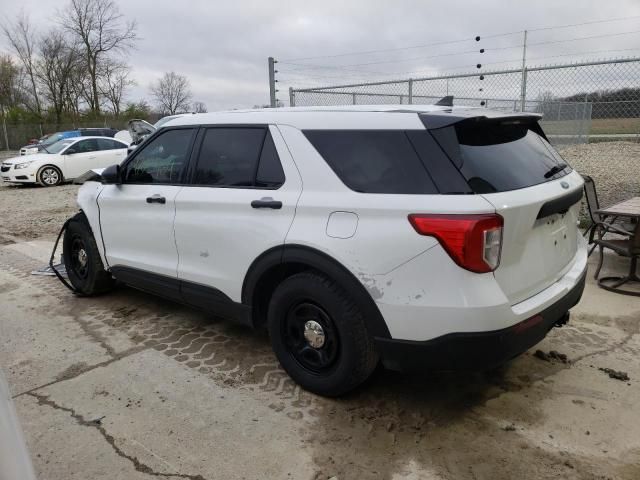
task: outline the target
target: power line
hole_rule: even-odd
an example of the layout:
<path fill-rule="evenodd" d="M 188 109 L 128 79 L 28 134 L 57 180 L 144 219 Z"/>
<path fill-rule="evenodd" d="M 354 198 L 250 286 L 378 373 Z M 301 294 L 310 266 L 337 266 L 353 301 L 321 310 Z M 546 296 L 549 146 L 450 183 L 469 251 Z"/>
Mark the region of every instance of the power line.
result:
<path fill-rule="evenodd" d="M 414 49 L 423 48 L 434 46 L 467 42 L 473 40 L 470 38 L 451 41 L 437 42 L 426 44 L 413 46 L 374 50 L 354 52 L 339 54 L 297 58 L 291 59 L 286 59 L 280 62 L 292 61 L 291 62 L 297 61 L 326 58 L 333 58 L 358 55 L 364 55 L 374 53 L 380 53 Z"/>
<path fill-rule="evenodd" d="M 407 58 L 360 63 L 329 66 L 323 65 L 300 64 L 285 61 L 281 61 L 278 63 L 311 68 L 315 67 L 326 68 L 331 68 L 352 67 L 374 65 L 390 63 L 396 63 L 422 60 L 435 58 L 456 56 L 474 54 L 511 49 L 522 48 L 521 44 L 507 47 L 485 48 L 482 50 L 485 52 L 480 52 L 477 50 L 472 50 L 461 52 L 448 53 L 426 56 Z"/>
<path fill-rule="evenodd" d="M 612 22 L 633 19 L 640 18 L 640 15 L 633 16 L 621 17 L 611 19 L 591 21 L 573 24 L 564 25 L 558 26 L 542 27 L 534 29 L 528 29 L 529 32 L 546 30 L 568 28 L 577 26 L 581 26 L 595 24 Z"/>
<path fill-rule="evenodd" d="M 549 41 L 543 42 L 531 43 L 527 46 L 532 46 L 552 44 L 563 43 L 582 40 L 588 39 L 609 37 L 640 33 L 640 29 L 635 31 L 621 32 L 615 33 L 598 35 L 582 37 L 577 37 L 569 39 Z"/>
<path fill-rule="evenodd" d="M 412 46 L 391 48 L 352 52 L 337 54 L 295 58 L 282 60 L 282 62 L 291 62 L 307 60 L 330 58 L 336 58 L 348 56 L 363 55 L 390 52 L 423 48 L 435 46 L 462 43 L 476 40 L 479 38 L 483 39 L 503 37 L 522 33 L 522 30 L 515 31 L 462 39 L 450 41 L 444 41 Z M 633 15 L 635 16 L 620 17 L 609 19 L 592 21 L 556 26 L 541 27 L 527 30 L 531 32 L 547 30 L 560 29 L 588 25 L 613 22 L 640 18 L 640 15 Z M 588 38 L 598 38 L 596 37 L 585 37 Z"/>
<path fill-rule="evenodd" d="M 420 74 L 431 73 L 435 75 L 445 74 L 449 72 L 464 69 L 470 69 L 470 65 L 460 65 L 435 72 L 433 69 L 429 70 L 416 70 L 392 73 L 386 72 L 362 71 L 357 71 L 357 73 L 346 73 L 342 75 L 319 75 L 315 73 L 306 74 L 299 71 L 288 71 L 289 74 L 304 76 L 311 75 L 315 78 L 332 79 L 350 77 L 361 77 L 372 74 L 379 74 L 383 76 L 390 77 L 401 75 Z M 557 55 L 533 57 L 527 60 L 540 60 L 570 56 L 587 55 L 591 55 L 607 53 L 634 51 L 640 50 L 640 47 L 634 48 L 601 50 Z M 499 62 L 484 63 L 483 67 L 488 66 L 501 65 L 519 62 L 522 60 L 518 58 Z"/>

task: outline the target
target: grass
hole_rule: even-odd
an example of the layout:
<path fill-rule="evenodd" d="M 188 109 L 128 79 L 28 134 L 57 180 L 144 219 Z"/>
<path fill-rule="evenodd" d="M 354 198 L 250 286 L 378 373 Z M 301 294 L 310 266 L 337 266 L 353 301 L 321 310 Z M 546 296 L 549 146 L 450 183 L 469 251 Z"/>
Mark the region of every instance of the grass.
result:
<path fill-rule="evenodd" d="M 609 119 L 592 119 L 591 124 L 591 135 L 602 134 L 636 134 L 640 133 L 640 118 L 611 118 Z"/>
<path fill-rule="evenodd" d="M 624 134 L 640 134 L 640 118 L 610 118 L 606 119 L 592 119 L 589 135 Z M 561 121 L 543 121 L 542 126 L 548 134 L 575 134 L 579 120 Z"/>

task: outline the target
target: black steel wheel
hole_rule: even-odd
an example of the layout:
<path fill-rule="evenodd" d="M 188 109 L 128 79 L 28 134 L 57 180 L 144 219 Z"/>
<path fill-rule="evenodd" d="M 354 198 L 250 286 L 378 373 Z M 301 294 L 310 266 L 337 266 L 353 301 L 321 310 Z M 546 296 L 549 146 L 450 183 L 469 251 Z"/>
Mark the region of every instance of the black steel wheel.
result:
<path fill-rule="evenodd" d="M 70 257 L 70 266 L 74 273 L 78 278 L 85 279 L 87 278 L 89 270 L 88 265 L 88 258 L 86 250 L 86 246 L 82 237 L 78 234 L 74 233 L 71 238 Z"/>
<path fill-rule="evenodd" d="M 379 358 L 372 339 L 367 330 L 361 311 L 346 290 L 333 280 L 317 272 L 307 271 L 287 277 L 274 291 L 268 309 L 268 327 L 273 349 L 281 365 L 296 382 L 309 391 L 326 396 L 339 396 L 355 388 L 367 379 L 376 367 Z"/>
<path fill-rule="evenodd" d="M 326 311 L 316 304 L 307 301 L 303 301 L 291 307 L 282 326 L 284 330 L 282 334 L 289 350 L 297 362 L 304 368 L 312 372 L 321 374 L 328 371 L 335 366 L 338 359 L 340 342 L 338 332 Z"/>
<path fill-rule="evenodd" d="M 112 289 L 114 285 L 114 280 L 109 272 L 105 270 L 91 229 L 84 213 L 79 213 L 69 221 L 63 240 L 63 258 L 69 281 L 78 292 L 84 295 L 94 295 L 106 292 Z"/>

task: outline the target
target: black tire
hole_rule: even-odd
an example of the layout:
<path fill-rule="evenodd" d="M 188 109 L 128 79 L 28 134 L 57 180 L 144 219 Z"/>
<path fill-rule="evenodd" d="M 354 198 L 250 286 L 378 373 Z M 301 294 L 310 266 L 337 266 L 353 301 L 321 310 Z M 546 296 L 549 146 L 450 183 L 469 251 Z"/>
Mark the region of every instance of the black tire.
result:
<path fill-rule="evenodd" d="M 50 165 L 45 165 L 38 171 L 37 176 L 37 180 L 40 185 L 47 187 L 57 186 L 63 181 L 63 177 L 61 171 L 57 167 Z"/>
<path fill-rule="evenodd" d="M 83 295 L 96 295 L 110 291 L 113 287 L 115 282 L 110 273 L 105 270 L 92 232 L 84 213 L 79 213 L 72 218 L 68 225 L 63 238 L 63 252 L 64 262 L 70 283 Z"/>
<path fill-rule="evenodd" d="M 366 328 L 364 319 L 360 310 L 344 289 L 335 282 L 321 274 L 309 271 L 296 274 L 285 279 L 274 291 L 268 310 L 268 327 L 273 349 L 281 365 L 292 378 L 305 389 L 320 395 L 332 397 L 341 395 L 355 388 L 366 380 L 375 369 L 379 358 L 372 339 Z M 321 341 L 314 334 L 319 330 L 307 329 L 308 325 L 317 329 L 317 325 L 309 324 L 309 319 L 321 326 Z M 323 342 L 320 346 L 313 347 L 311 342 Z M 305 329 L 311 340 L 304 334 Z"/>

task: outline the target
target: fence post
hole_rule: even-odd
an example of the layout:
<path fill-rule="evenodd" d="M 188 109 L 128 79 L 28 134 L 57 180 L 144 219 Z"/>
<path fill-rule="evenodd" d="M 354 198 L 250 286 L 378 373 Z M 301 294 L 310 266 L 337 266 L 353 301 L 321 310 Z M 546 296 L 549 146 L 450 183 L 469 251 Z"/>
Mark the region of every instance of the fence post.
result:
<path fill-rule="evenodd" d="M 410 78 L 408 81 L 408 104 L 413 104 L 413 79 Z"/>
<path fill-rule="evenodd" d="M 524 32 L 523 46 L 522 67 L 521 90 L 521 111 L 525 112 L 526 92 L 527 75 L 526 62 L 527 35 L 527 29 Z"/>
<path fill-rule="evenodd" d="M 356 97 L 356 93 L 353 93 L 352 96 L 352 104 L 355 105 L 357 104 Z"/>
<path fill-rule="evenodd" d="M 270 104 L 271 108 L 276 108 L 276 99 L 275 76 L 275 61 L 273 57 L 269 57 L 268 60 L 269 85 L 270 99 Z"/>
<path fill-rule="evenodd" d="M 289 87 L 289 96 L 290 106 L 293 107 L 295 106 L 295 94 L 293 88 L 294 87 Z"/>
<path fill-rule="evenodd" d="M 402 95 L 399 95 L 399 104 L 403 104 L 404 95 L 400 94 Z"/>

